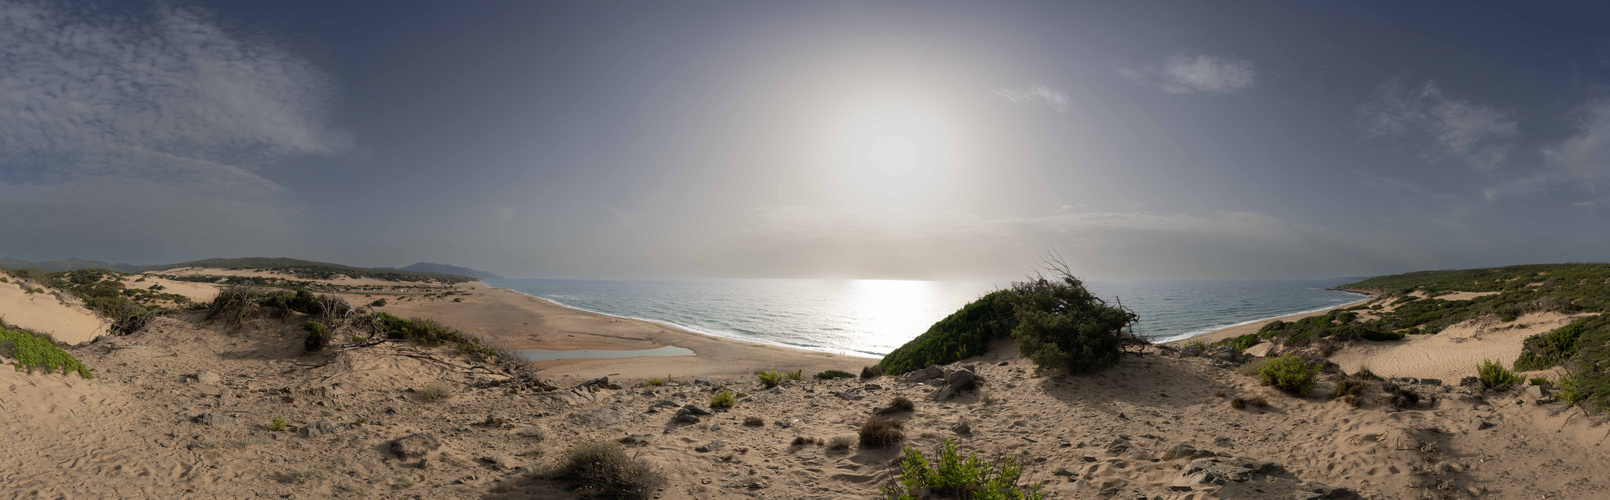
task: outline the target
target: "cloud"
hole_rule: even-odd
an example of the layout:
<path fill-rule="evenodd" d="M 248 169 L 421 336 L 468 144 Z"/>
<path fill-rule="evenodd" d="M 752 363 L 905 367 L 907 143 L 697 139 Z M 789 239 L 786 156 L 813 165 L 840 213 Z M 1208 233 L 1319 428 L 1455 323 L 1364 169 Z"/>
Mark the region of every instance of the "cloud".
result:
<path fill-rule="evenodd" d="M 1520 198 L 1543 192 L 1571 180 L 1561 175 L 1550 173 L 1536 175 L 1510 180 L 1493 186 L 1482 191 L 1484 199 L 1488 202 L 1492 202 L 1507 198 Z"/>
<path fill-rule="evenodd" d="M 987 217 L 960 212 L 935 213 L 913 218 L 897 219 L 801 206 L 757 208 L 741 230 L 714 244 L 710 255 L 727 255 L 722 263 L 761 262 L 789 267 L 781 271 L 795 275 L 906 276 L 934 277 L 935 270 L 958 272 L 958 276 L 943 277 L 1015 276 L 1051 247 L 1062 253 L 1083 277 L 1171 278 L 1281 277 L 1362 274 L 1382 268 L 1412 267 L 1435 254 L 1404 235 L 1385 234 L 1353 235 L 1255 213 L 1165 214 L 1138 212 L 1077 213 L 1064 211 L 1029 217 Z"/>
<path fill-rule="evenodd" d="M 1459 161 L 1478 168 L 1492 170 L 1506 164 L 1518 138 L 1518 127 L 1510 112 L 1498 108 L 1447 97 L 1437 84 L 1430 81 L 1412 89 L 1405 89 L 1399 78 L 1394 78 L 1381 86 L 1375 98 L 1358 108 L 1370 136 L 1399 138 L 1405 140 L 1421 140 L 1427 143 L 1421 152 L 1428 161 Z"/>
<path fill-rule="evenodd" d="M 197 230 L 189 239 L 218 237 L 200 232 L 248 222 L 266 231 L 245 240 L 253 243 L 289 231 L 297 210 L 285 189 L 264 177 L 265 170 L 292 158 L 341 153 L 351 148 L 349 136 L 330 124 L 327 110 L 333 97 L 329 78 L 314 65 L 265 39 L 229 33 L 195 11 L 160 4 L 141 17 L 68 10 L 55 4 L 0 2 L 0 123 L 0 206 L 7 207 L 7 230 L 50 234 L 82 245 L 123 242 L 128 229 L 162 232 L 181 223 Z M 174 217 L 179 207 L 190 207 L 189 215 Z M 10 217 L 27 213 L 39 218 Z"/>
<path fill-rule="evenodd" d="M 1055 88 L 1044 86 L 1036 86 L 1028 88 L 1003 88 L 995 91 L 997 96 L 1010 102 L 1021 104 L 1044 104 L 1059 113 L 1065 113 L 1071 110 L 1068 100 L 1068 96 L 1063 92 Z"/>
<path fill-rule="evenodd" d="M 1610 169 L 1610 100 L 1597 100 L 1582 106 L 1579 111 L 1581 117 L 1578 132 L 1559 145 L 1545 150 L 1545 157 L 1571 175 L 1590 181 L 1604 180 L 1598 176 Z"/>
<path fill-rule="evenodd" d="M 1244 60 L 1235 60 L 1211 56 L 1191 56 L 1181 53 L 1168 57 L 1158 66 L 1147 65 L 1119 68 L 1120 75 L 1145 85 L 1159 88 L 1169 93 L 1184 94 L 1199 92 L 1228 93 L 1253 87 L 1255 83 L 1255 69 L 1252 62 Z"/>

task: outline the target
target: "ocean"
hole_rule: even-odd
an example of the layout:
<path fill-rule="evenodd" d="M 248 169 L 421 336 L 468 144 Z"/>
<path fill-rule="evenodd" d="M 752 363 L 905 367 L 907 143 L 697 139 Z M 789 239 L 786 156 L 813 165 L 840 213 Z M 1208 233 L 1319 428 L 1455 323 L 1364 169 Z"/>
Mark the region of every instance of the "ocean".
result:
<path fill-rule="evenodd" d="M 544 298 L 566 306 L 609 315 L 667 323 L 705 334 L 846 354 L 880 357 L 927 330 L 931 325 L 967 303 L 1008 283 L 941 281 L 764 279 L 728 280 L 603 280 L 489 279 L 486 284 Z M 1227 326 L 1341 305 L 1363 299 L 1364 295 L 1328 289 L 1357 279 L 1324 280 L 1259 280 L 1089 281 L 1088 289 L 1110 302 L 1120 302 L 1140 316 L 1135 332 L 1154 341 L 1176 340 Z"/>

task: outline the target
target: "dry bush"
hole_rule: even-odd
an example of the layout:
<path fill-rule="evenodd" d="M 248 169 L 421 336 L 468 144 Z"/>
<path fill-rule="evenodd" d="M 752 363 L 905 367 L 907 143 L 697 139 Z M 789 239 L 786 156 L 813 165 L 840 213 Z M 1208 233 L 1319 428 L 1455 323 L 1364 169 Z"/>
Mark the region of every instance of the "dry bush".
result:
<path fill-rule="evenodd" d="M 902 430 L 903 422 L 879 416 L 872 416 L 865 421 L 858 432 L 860 447 L 865 448 L 883 448 L 897 444 L 905 438 Z"/>
<path fill-rule="evenodd" d="M 829 450 L 843 450 L 847 449 L 856 442 L 856 438 L 851 436 L 837 436 L 827 441 L 826 448 Z"/>
<path fill-rule="evenodd" d="M 609 498 L 640 499 L 653 496 L 655 490 L 665 483 L 665 477 L 647 462 L 627 454 L 619 444 L 606 441 L 590 441 L 567 450 L 561 457 L 553 475 L 557 478 L 568 481 L 575 491 L 585 494 Z"/>
<path fill-rule="evenodd" d="M 439 383 L 431 383 L 415 390 L 415 393 L 421 401 L 429 403 L 436 403 L 452 398 L 452 392 L 450 388 L 443 384 Z"/>
<path fill-rule="evenodd" d="M 750 416 L 745 418 L 743 425 L 751 427 L 760 427 L 764 426 L 764 420 L 759 417 Z"/>

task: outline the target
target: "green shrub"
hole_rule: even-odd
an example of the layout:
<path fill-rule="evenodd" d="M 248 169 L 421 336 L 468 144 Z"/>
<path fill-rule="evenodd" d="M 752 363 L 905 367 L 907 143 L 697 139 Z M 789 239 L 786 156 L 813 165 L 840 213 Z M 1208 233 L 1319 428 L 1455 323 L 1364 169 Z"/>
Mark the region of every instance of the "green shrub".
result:
<path fill-rule="evenodd" d="M 1313 388 L 1320 367 L 1318 363 L 1311 363 L 1293 355 L 1286 355 L 1268 360 L 1257 370 L 1262 384 L 1275 387 L 1283 391 L 1305 397 Z"/>
<path fill-rule="evenodd" d="M 783 375 L 777 372 L 771 371 L 760 371 L 756 375 L 766 388 L 773 388 L 780 384 L 783 379 Z"/>
<path fill-rule="evenodd" d="M 319 351 L 328 346 L 332 336 L 330 329 L 323 323 L 316 321 L 308 321 L 302 326 L 307 333 L 304 344 L 305 350 L 309 352 Z"/>
<path fill-rule="evenodd" d="M 1516 371 L 1534 371 L 1561 365 L 1578 351 L 1578 342 L 1585 333 L 1606 328 L 1607 324 L 1603 316 L 1580 318 L 1558 329 L 1546 333 L 1530 336 L 1524 340 L 1523 351 L 1513 364 Z"/>
<path fill-rule="evenodd" d="M 1230 406 L 1235 409 L 1239 410 L 1245 408 L 1247 404 L 1247 400 L 1243 398 L 1237 397 L 1230 400 Z"/>
<path fill-rule="evenodd" d="M 872 416 L 865 421 L 859 430 L 859 443 L 862 448 L 874 449 L 887 447 L 898 443 L 904 439 L 904 434 L 902 430 L 903 424 L 899 421 L 879 416 Z"/>
<path fill-rule="evenodd" d="M 484 345 L 482 340 L 428 319 L 405 319 L 382 312 L 377 312 L 370 316 L 370 324 L 380 333 L 389 338 L 410 340 L 425 345 L 433 346 L 448 343 L 453 344 L 459 352 L 478 355 L 486 360 L 499 356 L 495 348 Z"/>
<path fill-rule="evenodd" d="M 886 355 L 876 366 L 882 374 L 899 375 L 932 365 L 945 365 L 965 358 L 985 354 L 992 340 L 1009 337 L 1017 324 L 1015 308 L 1016 292 L 1011 290 L 999 290 L 983 296 L 932 325 L 927 331 Z M 867 371 L 863 369 L 863 378 L 868 378 Z"/>
<path fill-rule="evenodd" d="M 710 400 L 710 407 L 714 409 L 730 409 L 735 405 L 736 399 L 734 395 L 729 391 L 723 390 L 712 396 Z"/>
<path fill-rule="evenodd" d="M 641 499 L 653 496 L 656 489 L 665 483 L 664 476 L 647 462 L 628 454 L 618 443 L 607 441 L 590 441 L 581 444 L 563 453 L 553 473 L 554 477 L 568 481 L 574 491 L 587 495 L 609 498 Z"/>
<path fill-rule="evenodd" d="M 1500 362 L 1488 359 L 1483 361 L 1478 370 L 1478 377 L 1485 388 L 1494 389 L 1503 389 L 1518 385 L 1522 382 L 1522 378 L 1504 367 Z"/>
<path fill-rule="evenodd" d="M 1578 377 L 1571 375 L 1560 376 L 1557 382 L 1559 389 L 1558 395 L 1561 400 L 1571 405 L 1576 405 L 1583 402 L 1590 395 Z"/>
<path fill-rule="evenodd" d="M 1549 387 L 1553 385 L 1553 381 L 1552 381 L 1545 377 L 1532 377 L 1529 381 L 1531 385 L 1536 386 Z"/>
<path fill-rule="evenodd" d="M 854 378 L 855 374 L 840 370 L 828 370 L 826 371 L 816 373 L 813 378 L 820 380 L 830 380 L 850 378 Z"/>
<path fill-rule="evenodd" d="M 85 379 L 93 378 L 91 371 L 80 361 L 44 336 L 20 329 L 11 329 L 0 325 L 0 346 L 8 343 L 10 347 L 0 347 L 10 351 L 10 356 L 17 360 L 16 370 L 32 373 L 36 370 L 46 373 L 62 373 L 75 372 Z"/>
<path fill-rule="evenodd" d="M 387 305 L 386 299 L 382 298 L 381 299 L 377 299 L 371 302 L 370 305 L 372 307 L 382 307 Z"/>
<path fill-rule="evenodd" d="M 1136 314 L 1123 308 L 1111 306 L 1088 291 L 1080 280 L 1062 271 L 1057 280 L 1041 278 L 1014 284 L 1012 289 L 1017 297 L 1016 317 L 1018 321 L 1011 333 L 1020 354 L 1034 362 L 1039 369 L 1083 373 L 1107 367 L 1117 363 L 1125 345 L 1146 342 L 1134 336 L 1129 327 L 1139 318 Z"/>
<path fill-rule="evenodd" d="M 644 385 L 656 387 L 665 386 L 671 378 L 669 375 L 663 379 L 656 377 L 650 377 L 644 381 Z"/>
<path fill-rule="evenodd" d="M 269 430 L 275 432 L 280 432 L 285 430 L 287 426 L 283 416 L 275 416 L 272 420 L 269 426 Z"/>
<path fill-rule="evenodd" d="M 884 498 L 896 500 L 917 500 L 925 498 L 964 498 L 998 500 L 1014 499 L 1035 500 L 1042 498 L 1038 485 L 1018 486 L 1023 472 L 1013 456 L 1004 458 L 998 463 L 992 463 L 971 454 L 963 458 L 958 451 L 956 443 L 952 438 L 946 438 L 939 444 L 934 463 L 913 447 L 903 448 L 904 457 L 900 460 L 901 482 L 882 487 Z"/>
<path fill-rule="evenodd" d="M 797 370 L 783 373 L 788 380 L 801 381 L 803 377 L 803 370 Z"/>

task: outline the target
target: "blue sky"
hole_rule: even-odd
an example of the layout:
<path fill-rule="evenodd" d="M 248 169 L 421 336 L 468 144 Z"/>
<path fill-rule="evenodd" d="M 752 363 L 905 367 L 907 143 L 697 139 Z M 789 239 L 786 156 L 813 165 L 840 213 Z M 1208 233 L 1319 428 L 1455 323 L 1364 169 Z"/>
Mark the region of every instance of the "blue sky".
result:
<path fill-rule="evenodd" d="M 290 2 L 48 3 L 0 1 L 0 255 L 36 260 L 68 257 L 150 264 L 219 256 L 288 256 L 380 267 L 432 260 L 525 277 L 696 277 L 1011 278 L 1054 248 L 1083 276 L 1102 279 L 1331 277 L 1524 263 L 1604 260 L 1610 236 L 1610 30 L 1603 5 L 1368 2 L 1066 2 L 989 4 L 933 2 Z"/>

